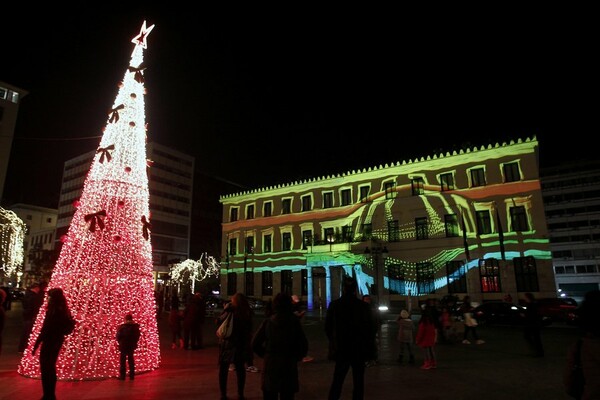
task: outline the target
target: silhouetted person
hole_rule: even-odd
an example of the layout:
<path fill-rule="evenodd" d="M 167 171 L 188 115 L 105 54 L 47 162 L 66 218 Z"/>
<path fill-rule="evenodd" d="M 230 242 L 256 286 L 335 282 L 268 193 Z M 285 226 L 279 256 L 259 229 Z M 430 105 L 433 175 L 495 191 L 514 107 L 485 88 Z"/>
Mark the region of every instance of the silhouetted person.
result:
<path fill-rule="evenodd" d="M 364 396 L 364 384 L 365 362 L 368 360 L 374 339 L 374 323 L 369 305 L 357 297 L 357 281 L 349 276 L 343 279 L 343 293 L 340 298 L 331 302 L 327 310 L 325 322 L 325 331 L 330 343 L 330 349 L 329 358 L 335 361 L 334 373 L 328 396 L 328 400 L 340 400 L 343 384 L 348 371 L 352 366 L 353 386 L 352 400 L 362 400 Z"/>
<path fill-rule="evenodd" d="M 544 351 L 541 338 L 542 319 L 539 313 L 537 302 L 533 294 L 529 292 L 525 294 L 525 302 L 524 306 L 526 307 L 525 311 L 524 336 L 529 345 L 532 350 L 534 357 L 544 357 Z"/>
<path fill-rule="evenodd" d="M 125 317 L 125 323 L 119 325 L 116 335 L 116 340 L 118 341 L 120 354 L 120 366 L 119 373 L 120 371 L 119 379 L 124 380 L 126 376 L 126 363 L 129 365 L 129 374 L 130 380 L 133 380 L 135 375 L 135 369 L 134 352 L 137 347 L 140 336 L 140 327 L 138 323 L 134 322 L 132 314 L 127 314 Z"/>
<path fill-rule="evenodd" d="M 44 295 L 39 284 L 35 283 L 29 287 L 24 296 L 22 302 L 22 308 L 23 328 L 18 347 L 18 352 L 23 352 L 26 347 L 36 318 L 40 308 L 43 303 Z"/>
<path fill-rule="evenodd" d="M 201 294 L 198 290 L 188 302 L 184 311 L 183 323 L 184 337 L 184 348 L 195 350 L 203 348 L 203 334 L 202 332 L 206 314 L 206 304 Z"/>
<path fill-rule="evenodd" d="M 284 293 L 278 293 L 273 301 L 274 314 L 268 318 L 264 320 L 252 339 L 252 349 L 260 357 L 264 358 L 264 367 L 262 377 L 263 400 L 293 400 L 295 395 L 299 390 L 298 369 L 297 365 L 308 352 L 308 342 L 299 319 L 293 310 L 293 302 L 291 297 Z"/>
<path fill-rule="evenodd" d="M 34 356 L 38 348 L 41 344 L 40 357 L 40 365 L 43 394 L 42 400 L 56 400 L 55 392 L 57 379 L 56 367 L 56 363 L 66 335 L 70 334 L 73 330 L 75 326 L 75 322 L 69 310 L 66 298 L 61 288 L 53 288 L 48 291 L 48 298 L 46 312 L 40 333 L 36 340 L 32 352 Z"/>

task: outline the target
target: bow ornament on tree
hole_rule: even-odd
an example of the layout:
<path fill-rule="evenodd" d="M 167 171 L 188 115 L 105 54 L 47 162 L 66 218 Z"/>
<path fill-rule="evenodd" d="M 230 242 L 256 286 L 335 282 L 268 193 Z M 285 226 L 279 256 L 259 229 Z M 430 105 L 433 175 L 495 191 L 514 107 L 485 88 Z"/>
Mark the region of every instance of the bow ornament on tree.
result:
<path fill-rule="evenodd" d="M 123 109 L 126 107 L 122 104 L 110 110 L 109 113 L 110 117 L 109 122 L 111 123 L 116 122 L 114 123 L 118 122 L 119 118 L 119 114 L 118 111 Z"/>
<path fill-rule="evenodd" d="M 95 213 L 88 214 L 84 216 L 85 222 L 90 222 L 89 230 L 94 233 L 96 229 L 96 225 L 98 225 L 99 229 L 103 230 L 105 226 L 103 218 L 106 217 L 106 210 L 102 210 Z"/>
<path fill-rule="evenodd" d="M 128 69 L 129 72 L 133 72 L 135 75 L 134 74 L 134 79 L 139 83 L 144 83 L 144 77 L 142 73 L 146 68 L 142 62 L 137 68 L 135 67 L 129 66 Z"/>
<path fill-rule="evenodd" d="M 142 215 L 141 220 L 143 224 L 143 236 L 147 241 L 149 237 L 149 231 L 151 231 L 152 227 L 152 226 L 146 218 L 147 217 L 143 216 Z"/>
<path fill-rule="evenodd" d="M 114 150 L 115 148 L 114 144 L 103 148 L 102 147 L 98 148 L 96 154 L 101 153 L 101 155 L 99 161 L 101 163 L 103 163 L 105 158 L 106 158 L 107 162 L 110 162 L 112 158 L 110 151 Z"/>

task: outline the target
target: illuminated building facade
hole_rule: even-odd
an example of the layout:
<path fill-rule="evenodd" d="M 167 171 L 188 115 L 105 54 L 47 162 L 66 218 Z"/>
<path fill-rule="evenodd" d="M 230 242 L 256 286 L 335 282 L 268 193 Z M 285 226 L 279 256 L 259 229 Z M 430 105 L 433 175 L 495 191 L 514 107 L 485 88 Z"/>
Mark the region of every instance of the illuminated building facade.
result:
<path fill-rule="evenodd" d="M 341 293 L 340 283 L 345 274 L 357 277 L 361 293 L 370 293 L 381 303 L 395 308 L 450 294 L 461 297 L 468 294 L 477 302 L 500 300 L 508 293 L 517 301 L 526 292 L 533 292 L 538 297 L 555 297 L 555 283 L 541 191 L 538 162 L 539 141 L 534 137 L 514 142 L 484 146 L 335 175 L 221 196 L 220 201 L 223 205 L 221 283 L 227 296 L 239 291 L 251 296 L 269 298 L 282 291 L 302 296 L 310 309 L 324 308 Z"/>
<path fill-rule="evenodd" d="M 600 162 L 585 162 L 567 164 L 542 170 L 542 190 L 550 239 L 557 290 L 566 296 L 581 302 L 586 292 L 600 288 L 600 229 Z"/>
<path fill-rule="evenodd" d="M 169 264 L 189 259 L 190 249 L 191 219 L 194 172 L 194 157 L 187 155 L 176 150 L 150 141 L 147 145 L 147 157 L 151 162 L 149 174 L 150 205 L 152 229 L 152 253 L 155 279 L 159 279 L 169 273 Z M 65 162 L 64 167 L 59 203 L 56 240 L 59 240 L 67 232 L 75 211 L 75 204 L 81 195 L 83 189 L 83 185 L 96 151 L 94 150 Z"/>

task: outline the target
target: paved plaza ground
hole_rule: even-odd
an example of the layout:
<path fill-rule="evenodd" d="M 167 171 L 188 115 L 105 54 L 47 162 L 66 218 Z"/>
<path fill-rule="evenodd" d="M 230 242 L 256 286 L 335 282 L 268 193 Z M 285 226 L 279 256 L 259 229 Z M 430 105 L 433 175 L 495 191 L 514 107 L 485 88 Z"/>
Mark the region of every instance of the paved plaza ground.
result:
<path fill-rule="evenodd" d="M 422 354 L 417 351 L 417 364 L 413 366 L 397 364 L 398 345 L 395 339 L 397 330 L 394 320 L 396 316 L 391 313 L 382 327 L 379 364 L 366 370 L 366 399 L 469 400 L 473 399 L 498 400 L 531 399 L 566 400 L 562 384 L 562 374 L 567 346 L 579 335 L 576 328 L 554 324 L 544 329 L 542 333 L 546 356 L 542 358 L 531 357 L 519 328 L 479 326 L 479 334 L 487 342 L 482 345 L 437 345 L 438 368 L 434 370 L 419 370 Z M 111 379 L 99 381 L 57 382 L 57 396 L 58 400 L 90 400 L 219 399 L 217 372 L 217 342 L 214 333 L 216 327 L 209 318 L 205 326 L 205 349 L 190 351 L 171 349 L 166 312 L 159 320 L 161 347 L 161 365 L 157 370 L 137 375 L 135 381 Z M 21 376 L 16 371 L 20 356 L 16 348 L 21 325 L 21 304 L 16 302 L 8 313 L 3 336 L 3 349 L 0 358 L 0 399 L 25 400 L 42 398 L 41 381 Z M 299 365 L 301 388 L 296 400 L 326 399 L 334 364 L 326 359 L 327 344 L 323 329 L 323 314 L 316 312 L 308 315 L 304 322 L 304 328 L 309 339 L 309 353 L 315 360 Z M 245 393 L 248 400 L 261 400 L 260 373 L 248 373 Z M 229 373 L 229 399 L 236 399 L 235 374 Z M 351 399 L 351 374 L 346 379 L 342 399 Z M 261 359 L 256 358 L 256 365 L 261 368 Z M 263 317 L 259 313 L 256 323 Z"/>

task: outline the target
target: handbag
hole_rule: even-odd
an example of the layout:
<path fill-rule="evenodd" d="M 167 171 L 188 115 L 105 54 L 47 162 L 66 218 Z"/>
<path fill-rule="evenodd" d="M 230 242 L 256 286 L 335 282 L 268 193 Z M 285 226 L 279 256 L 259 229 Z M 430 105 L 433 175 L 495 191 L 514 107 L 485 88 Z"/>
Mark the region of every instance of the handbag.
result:
<path fill-rule="evenodd" d="M 565 383 L 566 393 L 570 396 L 575 399 L 581 399 L 582 397 L 585 384 L 585 379 L 583 373 L 581 362 L 581 351 L 582 339 L 577 339 L 574 357 L 574 363 L 571 369 L 567 373 L 565 379 Z"/>
<path fill-rule="evenodd" d="M 233 328 L 233 313 L 229 312 L 225 319 L 222 322 L 217 329 L 216 333 L 217 337 L 221 339 L 221 340 L 229 338 L 232 334 Z"/>

